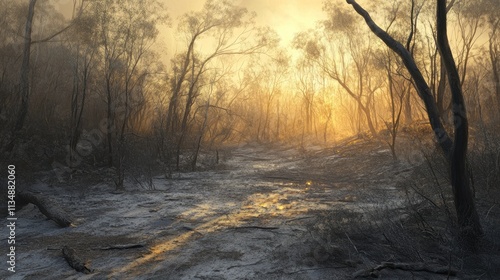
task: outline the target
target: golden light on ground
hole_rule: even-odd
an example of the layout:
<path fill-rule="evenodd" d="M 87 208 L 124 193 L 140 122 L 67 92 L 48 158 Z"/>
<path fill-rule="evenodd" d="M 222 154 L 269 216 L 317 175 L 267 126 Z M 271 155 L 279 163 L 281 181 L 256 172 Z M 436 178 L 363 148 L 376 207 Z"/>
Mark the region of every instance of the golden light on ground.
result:
<path fill-rule="evenodd" d="M 160 241 L 152 246 L 146 255 L 113 272 L 108 276 L 112 278 L 119 278 L 125 275 L 128 277 L 139 276 L 142 267 L 151 264 L 160 262 L 167 259 L 173 255 L 168 253 L 181 248 L 191 242 L 208 234 L 232 228 L 242 227 L 254 218 L 266 216 L 271 217 L 281 216 L 282 217 L 294 217 L 308 211 L 312 207 L 306 202 L 300 202 L 295 199 L 289 199 L 289 196 L 303 194 L 306 190 L 286 188 L 278 193 L 264 194 L 255 194 L 251 196 L 244 202 L 242 207 L 229 214 L 219 216 L 204 223 L 183 234 Z M 194 208 L 182 213 L 179 217 L 186 217 L 193 220 L 202 220 L 208 216 L 213 216 L 215 212 L 209 204 L 201 204 Z"/>

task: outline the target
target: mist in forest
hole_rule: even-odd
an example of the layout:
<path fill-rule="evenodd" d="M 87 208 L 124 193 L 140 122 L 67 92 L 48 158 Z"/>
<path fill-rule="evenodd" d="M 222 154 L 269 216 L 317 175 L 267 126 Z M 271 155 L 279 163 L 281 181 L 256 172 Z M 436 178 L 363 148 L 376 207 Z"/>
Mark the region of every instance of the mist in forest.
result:
<path fill-rule="evenodd" d="M 43 255 L 42 250 L 61 253 L 69 265 L 57 263 L 57 270 L 68 277 L 88 273 L 111 278 L 130 274 L 146 280 L 157 272 L 167 279 L 218 277 L 225 279 L 267 279 L 271 275 L 322 280 L 332 268 L 338 277 L 388 276 L 405 279 L 410 273 L 467 277 L 500 273 L 494 264 L 498 259 L 500 219 L 500 31 L 499 2 L 495 0 L 380 1 L 328 0 L 303 1 L 227 0 L 30 0 L 16 1 L 0 0 L 0 162 L 9 175 L 0 179 L 10 187 L 0 202 L 4 213 L 27 220 L 31 229 L 19 228 L 19 243 L 34 246 L 30 251 L 19 246 L 17 257 L 29 262 L 54 261 L 55 255 Z M 78 264 L 80 256 L 102 262 L 97 270 Z M 114 264 L 105 258 L 115 250 L 131 251 Z M 216 260 L 213 270 L 207 262 L 212 253 Z M 27 270 L 20 277 L 37 277 Z M 55 223 L 40 220 L 42 213 Z M 40 240 L 45 234 L 57 237 Z"/>
<path fill-rule="evenodd" d="M 354 135 L 368 134 L 375 137 L 380 131 L 395 136 L 397 128 L 425 121 L 425 111 L 409 78 L 404 72 L 402 63 L 375 38 L 343 1 L 283 2 L 210 2 L 154 1 L 148 5 L 108 2 L 51 1 L 40 3 L 32 25 L 33 55 L 40 64 L 57 68 L 60 73 L 52 74 L 52 84 L 44 75 L 52 72 L 33 65 L 28 71 L 33 75 L 40 71 L 40 77 L 29 84 L 48 83 L 52 88 L 39 87 L 40 94 L 30 91 L 31 106 L 38 105 L 27 116 L 70 127 L 64 133 L 73 134 L 70 146 L 75 149 L 83 130 L 96 129 L 104 118 L 117 127 L 117 136 L 106 132 L 108 163 L 113 162 L 113 148 L 126 132 L 144 134 L 170 147 L 157 147 L 165 162 L 174 148 L 177 168 L 181 150 L 198 150 L 203 145 L 209 150 L 220 144 L 252 140 L 266 142 L 315 140 L 326 143 Z M 464 88 L 471 93 L 466 96 L 473 108 L 469 110 L 484 122 L 495 114 L 498 96 L 495 84 L 496 60 L 496 26 L 486 2 L 482 7 L 471 9 L 469 2 L 457 3 L 451 13 L 450 36 Z M 435 44 L 435 30 L 427 24 L 434 16 L 431 5 L 410 2 L 388 4 L 372 14 L 391 34 L 407 45 L 426 74 L 437 103 L 439 113 L 445 123 L 452 124 L 444 75 Z M 4 11 L 11 16 L 20 15 L 5 30 L 12 44 L 22 44 L 26 3 L 9 4 Z M 58 47 L 69 57 L 59 55 L 60 65 L 50 57 Z M 122 119 L 114 121 L 117 104 L 121 103 Z M 179 139 L 163 139 L 170 134 L 180 134 Z M 11 65 L 20 67 L 20 53 Z M 15 106 L 8 106 L 4 113 L 15 113 Z M 72 58 L 73 48 L 84 53 Z M 221 26 L 210 26 L 220 20 L 224 21 Z M 121 62 L 120 67 L 112 67 L 114 62 Z M 11 100 L 19 95 L 6 94 Z M 11 71 L 13 86 L 16 75 Z M 37 43 L 37 38 L 48 39 Z M 477 54 L 490 53 L 489 57 Z M 65 15 L 48 17 L 60 13 Z"/>

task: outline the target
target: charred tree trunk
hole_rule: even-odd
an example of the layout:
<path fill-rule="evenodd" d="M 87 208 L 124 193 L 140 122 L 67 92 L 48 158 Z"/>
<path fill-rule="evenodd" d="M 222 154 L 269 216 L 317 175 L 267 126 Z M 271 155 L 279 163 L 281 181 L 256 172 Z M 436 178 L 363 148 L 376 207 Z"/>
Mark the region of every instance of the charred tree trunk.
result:
<path fill-rule="evenodd" d="M 365 106 L 360 102 L 360 108 L 364 114 L 366 118 L 369 130 L 370 130 L 371 135 L 375 137 L 377 134 L 376 130 L 371 117 L 371 113 L 369 108 L 367 107 L 369 106 Z"/>
<path fill-rule="evenodd" d="M 437 87 L 436 98 L 438 109 L 443 122 L 447 122 L 447 112 L 448 106 L 445 102 L 446 84 L 446 78 L 447 74 L 443 59 L 441 59 L 440 62 L 440 75 L 438 85 Z"/>
<path fill-rule="evenodd" d="M 71 226 L 72 222 L 66 213 L 55 203 L 50 199 L 27 192 L 19 192 L 17 195 L 16 203 L 19 207 L 23 207 L 29 203 L 35 204 L 42 213 L 47 217 L 55 222 L 62 227 L 67 227 Z"/>
<path fill-rule="evenodd" d="M 196 144 L 195 153 L 194 151 L 193 159 L 191 163 L 191 168 L 193 172 L 196 171 L 196 166 L 199 153 L 200 150 L 203 137 L 207 125 L 209 109 L 210 105 L 210 101 L 207 101 L 204 118 L 202 126 L 200 130 Z M 218 151 L 217 153 L 217 164 L 218 162 Z"/>
<path fill-rule="evenodd" d="M 404 102 L 404 115 L 405 123 L 406 125 L 410 125 L 413 121 L 411 104 L 411 100 L 410 87 L 408 87 L 406 94 L 406 96 Z"/>
<path fill-rule="evenodd" d="M 111 167 L 113 166 L 113 135 L 114 121 L 114 117 L 112 105 L 111 84 L 110 77 L 107 77 L 106 82 L 106 89 L 107 111 L 107 119 L 106 126 L 107 124 L 106 135 L 107 140 L 108 156 L 107 154 L 108 160 L 108 166 Z"/>
<path fill-rule="evenodd" d="M 193 52 L 191 52 L 191 79 L 183 115 L 180 130 L 180 135 L 177 141 L 176 152 L 176 169 L 180 171 L 180 159 L 182 146 L 188 133 L 188 125 L 189 119 L 191 112 L 192 107 L 198 94 L 198 87 L 197 89 L 198 82 L 203 72 L 204 67 L 207 61 L 203 62 L 200 67 L 199 71 L 195 74 L 195 57 Z"/>
<path fill-rule="evenodd" d="M 5 150 L 9 152 L 13 150 L 18 132 L 23 128 L 26 117 L 28 112 L 30 89 L 29 77 L 30 67 L 31 42 L 32 40 L 31 36 L 32 32 L 33 20 L 36 0 L 30 0 L 25 28 L 24 41 L 23 54 L 23 58 L 21 67 L 20 80 L 20 94 L 21 102 L 16 122 L 13 128 L 11 135 L 11 140 L 7 145 Z"/>
<path fill-rule="evenodd" d="M 454 201 L 459 224 L 469 241 L 474 241 L 483 233 L 469 186 L 469 174 L 466 168 L 466 158 L 468 135 L 468 126 L 464 102 L 459 77 L 449 45 L 446 32 L 446 0 L 437 0 L 437 16 L 438 44 L 448 75 L 448 80 L 452 92 L 455 138 L 453 142 L 443 127 L 435 101 L 428 85 L 410 54 L 402 45 L 379 27 L 365 10 L 354 0 L 345 0 L 352 5 L 356 12 L 362 16 L 374 34 L 378 36 L 386 45 L 400 56 L 404 64 L 414 80 L 417 91 L 424 102 L 430 123 L 436 138 L 450 165 L 450 174 L 454 196 Z"/>
<path fill-rule="evenodd" d="M 186 136 L 188 133 L 188 122 L 191 111 L 192 106 L 194 103 L 194 99 L 195 97 L 193 96 L 195 93 L 193 88 L 193 92 L 190 91 L 188 95 L 189 95 L 186 102 L 186 106 L 183 115 L 182 123 L 181 123 L 179 139 L 177 140 L 176 149 L 176 170 L 180 170 L 180 162 L 181 150 L 185 140 Z"/>
<path fill-rule="evenodd" d="M 453 142 L 444 128 L 440 118 L 438 109 L 431 91 L 421 72 L 417 66 L 410 53 L 402 44 L 394 39 L 376 24 L 366 10 L 364 10 L 355 0 L 346 0 L 348 4 L 352 5 L 356 12 L 362 16 L 373 33 L 378 37 L 392 50 L 399 55 L 408 71 L 413 78 L 417 92 L 423 101 L 427 112 L 431 127 L 440 146 L 446 155 L 449 155 L 451 151 Z"/>
<path fill-rule="evenodd" d="M 88 88 L 88 83 L 90 72 L 90 62 L 92 58 L 88 59 L 85 57 L 84 61 L 82 77 L 82 82 L 81 86 L 82 88 L 80 91 L 79 72 L 79 54 L 77 54 L 75 69 L 73 89 L 71 103 L 71 108 L 70 125 L 71 129 L 70 142 L 70 164 L 72 165 L 75 160 L 76 155 L 75 152 L 82 133 L 82 119 Z"/>
<path fill-rule="evenodd" d="M 184 82 L 189 71 L 189 67 L 192 62 L 192 58 L 194 54 L 194 45 L 197 38 L 199 34 L 192 37 L 185 57 L 178 77 L 174 81 L 172 93 L 172 97 L 170 99 L 168 108 L 167 112 L 166 125 L 166 131 L 167 135 L 175 133 L 175 128 L 174 121 L 178 106 L 181 89 Z"/>
<path fill-rule="evenodd" d="M 450 173 L 455 205 L 459 224 L 467 237 L 475 239 L 483 233 L 470 188 L 470 175 L 469 171 L 466 167 L 466 158 L 468 142 L 468 122 L 465 104 L 462 91 L 460 77 L 456 67 L 448 40 L 447 33 L 447 21 L 446 0 L 437 0 L 437 41 L 444 65 L 448 74 L 448 82 L 451 90 L 452 100 L 452 108 L 454 124 L 454 141 L 450 157 Z"/>
<path fill-rule="evenodd" d="M 77 254 L 75 250 L 70 247 L 66 246 L 65 245 L 62 249 L 62 253 L 65 259 L 69 265 L 77 271 L 82 273 L 89 274 L 93 272 L 93 271 L 86 262 L 81 259 Z"/>
<path fill-rule="evenodd" d="M 403 103 L 404 95 L 406 92 L 406 88 L 398 97 L 398 102 L 396 102 L 395 91 L 396 91 L 391 67 L 392 62 L 390 56 L 388 56 L 388 61 L 385 66 L 387 73 L 388 84 L 390 100 L 391 110 L 391 121 L 390 125 L 386 123 L 387 128 L 391 136 L 390 141 L 387 141 L 391 151 L 394 160 L 398 160 L 396 152 L 397 135 L 401 117 L 403 107 Z M 397 105 L 400 108 L 396 108 Z"/>
<path fill-rule="evenodd" d="M 493 80 L 495 85 L 495 93 L 497 101 L 498 107 L 499 109 L 500 107 L 500 74 L 499 59 L 498 55 L 500 51 L 496 45 L 494 44 L 493 37 L 497 31 L 497 27 L 494 27 L 493 31 L 490 38 L 489 45 L 489 52 L 492 69 Z"/>

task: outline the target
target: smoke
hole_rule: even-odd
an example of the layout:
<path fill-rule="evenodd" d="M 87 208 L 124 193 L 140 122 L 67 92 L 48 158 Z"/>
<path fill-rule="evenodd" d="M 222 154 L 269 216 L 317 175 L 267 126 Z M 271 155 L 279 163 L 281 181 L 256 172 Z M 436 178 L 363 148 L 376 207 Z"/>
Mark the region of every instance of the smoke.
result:
<path fill-rule="evenodd" d="M 247 8 L 251 12 L 257 12 L 256 23 L 261 26 L 270 26 L 281 36 L 283 47 L 288 47 L 295 33 L 315 27 L 317 21 L 325 18 L 322 8 L 324 0 L 275 0 L 271 1 L 267 0 L 235 0 L 237 4 Z M 205 0 L 192 0 L 188 1 L 182 0 L 163 0 L 165 5 L 174 21 L 174 25 L 177 18 L 187 12 L 200 10 L 205 2 Z"/>
<path fill-rule="evenodd" d="M 263 0 L 254 0 L 250 1 L 246 0 L 239 0 L 240 4 L 248 9 L 257 13 L 257 24 L 260 25 L 270 26 L 281 36 L 283 47 L 288 47 L 295 34 L 299 32 L 312 28 L 314 28 L 317 22 L 325 18 L 323 11 L 322 13 L 323 0 L 277 0 L 273 1 Z"/>
<path fill-rule="evenodd" d="M 237 4 L 247 8 L 249 11 L 257 13 L 256 23 L 261 26 L 269 26 L 275 30 L 281 38 L 284 47 L 289 47 L 291 41 L 296 33 L 315 27 L 316 23 L 326 17 L 322 9 L 324 0 L 275 0 L 271 1 L 267 0 L 234 0 Z M 173 27 L 176 26 L 178 18 L 184 14 L 191 11 L 199 11 L 203 6 L 206 0 L 160 0 L 164 5 L 168 12 L 172 20 Z M 55 7 L 60 11 L 69 19 L 75 0 L 51 0 Z M 339 3 L 337 5 L 345 5 L 344 1 L 340 0 L 331 0 Z M 173 39 L 171 35 L 165 38 Z M 77 4 L 82 0 L 76 0 Z"/>

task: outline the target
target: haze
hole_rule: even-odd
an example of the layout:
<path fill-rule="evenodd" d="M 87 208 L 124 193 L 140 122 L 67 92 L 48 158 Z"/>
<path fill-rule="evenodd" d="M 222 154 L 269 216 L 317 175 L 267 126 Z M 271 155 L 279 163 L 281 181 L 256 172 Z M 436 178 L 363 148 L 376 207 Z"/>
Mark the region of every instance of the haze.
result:
<path fill-rule="evenodd" d="M 500 0 L 289 1 L 255 0 L 0 0 L 0 184 L 4 186 L 0 201 L 0 215 L 6 223 L 1 279 L 277 279 L 350 279 L 379 277 L 383 279 L 496 279 L 500 273 L 500 31 Z"/>

